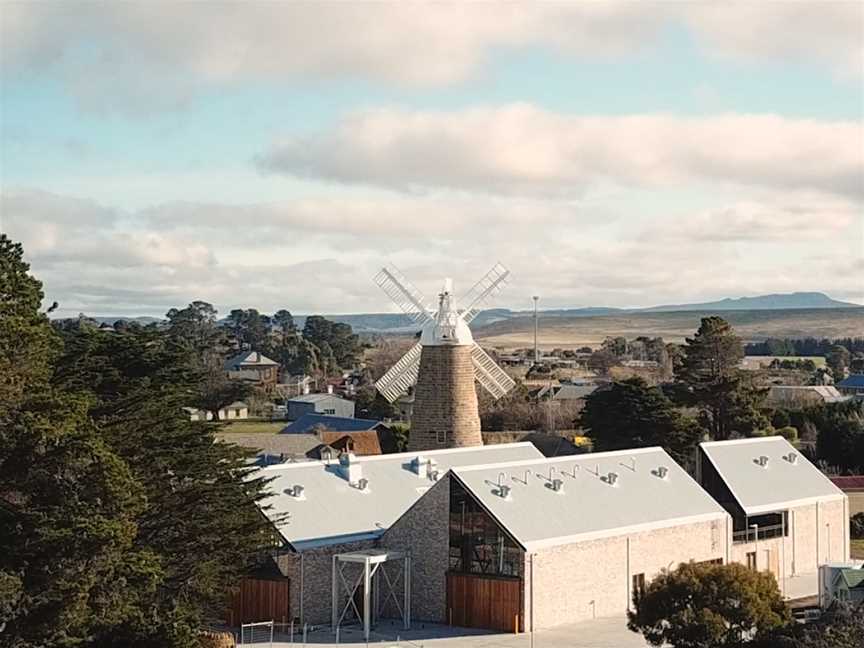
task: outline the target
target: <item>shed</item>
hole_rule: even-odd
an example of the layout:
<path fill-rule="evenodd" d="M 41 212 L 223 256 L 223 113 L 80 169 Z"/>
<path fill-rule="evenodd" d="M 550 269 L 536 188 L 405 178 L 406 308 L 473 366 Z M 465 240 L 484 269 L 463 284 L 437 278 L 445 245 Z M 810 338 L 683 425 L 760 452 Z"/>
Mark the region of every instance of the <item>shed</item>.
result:
<path fill-rule="evenodd" d="M 312 414 L 348 418 L 355 417 L 355 402 L 331 393 L 317 393 L 298 396 L 287 401 L 287 419 L 294 421 L 300 419 L 303 415 Z"/>

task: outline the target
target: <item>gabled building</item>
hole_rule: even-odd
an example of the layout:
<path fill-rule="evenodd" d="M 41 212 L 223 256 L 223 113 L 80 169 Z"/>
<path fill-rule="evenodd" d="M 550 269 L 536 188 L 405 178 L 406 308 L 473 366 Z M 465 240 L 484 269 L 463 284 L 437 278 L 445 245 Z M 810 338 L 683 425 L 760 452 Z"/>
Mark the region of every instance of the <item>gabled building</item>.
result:
<path fill-rule="evenodd" d="M 314 414 L 346 418 L 355 417 L 355 402 L 329 392 L 327 393 L 316 393 L 297 396 L 287 401 L 287 419 L 295 421 L 308 414 Z"/>
<path fill-rule="evenodd" d="M 278 374 L 279 364 L 257 351 L 242 351 L 224 362 L 224 368 L 229 378 L 237 380 L 242 380 L 261 385 L 275 385 L 278 381 Z"/>
<path fill-rule="evenodd" d="M 849 506 L 847 496 L 783 437 L 768 437 L 701 443 L 698 452 L 697 469 L 700 483 L 729 513 L 732 519 L 731 560 L 747 565 L 754 569 L 772 571 L 784 592 L 791 596 L 816 595 L 818 567 L 824 563 L 849 560 Z"/>
<path fill-rule="evenodd" d="M 262 470 L 263 476 L 273 479 L 268 485 L 271 495 L 263 501 L 262 513 L 272 521 L 281 541 L 275 560 L 283 576 L 290 580 L 290 616 L 300 623 L 321 624 L 331 622 L 334 556 L 347 552 L 363 551 L 377 547 L 384 533 L 453 467 L 494 462 L 535 459 L 541 456 L 530 443 L 498 445 L 362 457 L 346 454 L 338 459 L 269 466 Z M 369 586 L 378 588 L 380 584 L 377 580 Z"/>
<path fill-rule="evenodd" d="M 455 467 L 384 533 L 379 545 L 389 550 L 412 551 L 412 580 L 424 586 L 412 586 L 412 617 L 423 620 L 504 631 L 539 629 L 599 617 L 624 615 L 634 596 L 661 570 L 688 561 L 727 562 L 731 521 L 727 513 L 660 447 L 549 459 L 537 459 Z"/>
<path fill-rule="evenodd" d="M 790 409 L 800 409 L 805 407 L 842 402 L 848 398 L 842 395 L 835 386 L 823 385 L 791 386 L 781 385 L 770 386 L 766 399 L 766 405 L 773 407 L 780 407 Z"/>
<path fill-rule="evenodd" d="M 864 513 L 864 475 L 850 475 L 848 476 L 833 476 L 830 478 L 833 484 L 845 493 L 849 500 L 849 507 L 850 517 L 860 513 Z"/>

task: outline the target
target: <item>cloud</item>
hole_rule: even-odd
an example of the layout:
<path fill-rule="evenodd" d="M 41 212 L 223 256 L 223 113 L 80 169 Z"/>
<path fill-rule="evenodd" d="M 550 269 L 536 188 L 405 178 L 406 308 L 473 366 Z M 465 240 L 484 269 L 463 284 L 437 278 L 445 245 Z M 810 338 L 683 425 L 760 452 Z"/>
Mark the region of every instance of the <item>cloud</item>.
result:
<path fill-rule="evenodd" d="M 725 115 L 699 118 L 647 115 L 616 117 L 586 117 L 555 114 L 530 105 L 518 104 L 496 108 L 482 108 L 451 112 L 412 112 L 378 109 L 351 114 L 331 130 L 309 135 L 293 136 L 275 144 L 257 160 L 262 169 L 301 177 L 380 186 L 407 191 L 432 188 L 534 195 L 577 195 L 602 183 L 630 186 L 669 187 L 682 182 L 716 182 L 784 189 L 807 189 L 855 197 L 864 194 L 864 125 L 853 122 L 823 122 L 768 115 Z"/>
<path fill-rule="evenodd" d="M 691 3 L 685 14 L 685 21 L 693 31 L 704 49 L 717 56 L 741 62 L 757 61 L 800 62 L 815 62 L 826 66 L 840 77 L 859 78 L 864 70 L 864 4 L 851 0 L 831 0 L 819 2 L 754 2 L 738 0 L 734 2 L 717 2 Z"/>
<path fill-rule="evenodd" d="M 845 232 L 864 227 L 864 212 L 860 203 L 802 195 L 793 203 L 788 196 L 769 201 L 745 201 L 709 210 L 690 216 L 674 219 L 662 228 L 646 228 L 645 235 L 649 237 L 679 238 L 686 241 L 733 243 L 780 244 L 791 241 L 810 242 L 814 243 L 835 238 Z"/>
<path fill-rule="evenodd" d="M 299 78 L 364 79 L 410 87 L 438 87 L 458 83 L 479 75 L 498 52 L 536 46 L 578 59 L 614 57 L 633 53 L 656 44 L 670 28 L 684 27 L 716 55 L 750 61 L 801 59 L 847 73 L 861 70 L 861 6 L 855 2 L 705 3 L 644 2 L 564 3 L 431 3 L 322 3 L 318 2 L 122 3 L 5 3 L 0 35 L 3 65 L 9 75 L 49 70 L 57 73 L 79 99 L 92 106 L 176 107 L 206 86 L 262 81 L 282 82 Z"/>
<path fill-rule="evenodd" d="M 795 204 L 785 192 L 767 200 L 754 198 L 695 212 L 646 218 L 636 199 L 625 206 L 507 198 L 478 199 L 472 196 L 382 195 L 357 203 L 354 198 L 325 195 L 294 202 L 234 205 L 207 203 L 168 203 L 130 212 L 78 198 L 37 191 L 4 192 L 0 204 L 3 231 L 23 243 L 34 274 L 44 282 L 48 301 L 60 301 L 61 314 L 158 315 L 198 298 L 212 302 L 223 311 L 242 306 L 271 312 L 284 307 L 296 312 L 383 312 L 393 308 L 370 279 L 384 262 L 393 262 L 428 295 L 435 294 L 444 275 L 455 278 L 457 293 L 466 289 L 497 260 L 512 270 L 512 283 L 494 305 L 527 309 L 532 294 L 542 294 L 544 307 L 591 305 L 629 306 L 699 301 L 747 293 L 810 290 L 852 295 L 860 293 L 860 272 L 838 272 L 839 262 L 860 266 L 862 225 L 855 203 L 811 198 Z M 807 226 L 808 235 L 795 237 L 794 229 Z M 338 215 L 352 215 L 342 226 Z M 819 239 L 811 236 L 822 225 Z"/>

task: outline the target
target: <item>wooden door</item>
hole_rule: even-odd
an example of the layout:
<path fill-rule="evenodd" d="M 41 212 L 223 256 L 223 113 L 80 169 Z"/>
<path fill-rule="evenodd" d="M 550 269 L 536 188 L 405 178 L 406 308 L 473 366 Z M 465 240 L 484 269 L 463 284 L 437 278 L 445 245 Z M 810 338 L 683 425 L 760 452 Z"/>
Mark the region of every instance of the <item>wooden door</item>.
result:
<path fill-rule="evenodd" d="M 290 622 L 290 579 L 269 580 L 252 578 L 240 580 L 239 590 L 235 593 L 229 613 L 229 624 L 235 626 L 245 623 L 264 621 L 273 621 L 277 623 Z"/>
<path fill-rule="evenodd" d="M 455 626 L 479 628 L 510 632 L 524 629 L 522 614 L 522 579 L 495 577 L 470 574 L 447 573 L 447 606 L 450 623 Z"/>

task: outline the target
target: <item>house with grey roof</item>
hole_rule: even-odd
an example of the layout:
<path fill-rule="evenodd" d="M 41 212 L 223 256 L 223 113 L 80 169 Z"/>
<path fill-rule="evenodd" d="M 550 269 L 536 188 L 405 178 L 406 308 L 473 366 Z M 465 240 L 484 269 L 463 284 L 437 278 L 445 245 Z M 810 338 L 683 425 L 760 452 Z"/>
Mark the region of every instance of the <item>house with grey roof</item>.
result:
<path fill-rule="evenodd" d="M 698 451 L 697 472 L 700 483 L 730 514 L 732 521 L 732 543 L 730 559 L 758 570 L 767 570 L 775 575 L 783 592 L 792 597 L 814 595 L 818 592 L 818 569 L 827 562 L 848 561 L 850 553 L 849 528 L 849 503 L 846 494 L 783 437 L 774 436 L 701 443 Z"/>
<path fill-rule="evenodd" d="M 842 402 L 850 397 L 840 393 L 835 386 L 825 385 L 802 385 L 798 386 L 778 385 L 772 385 L 769 389 L 765 400 L 767 406 L 789 409 L 801 409 L 805 407 Z"/>
<path fill-rule="evenodd" d="M 352 418 L 355 414 L 355 405 L 354 401 L 346 399 L 332 393 L 314 393 L 301 395 L 287 400 L 287 420 L 295 421 L 307 414 L 313 414 L 346 418 Z"/>
<path fill-rule="evenodd" d="M 257 351 L 247 350 L 233 356 L 224 362 L 224 369 L 230 379 L 241 380 L 261 385 L 275 385 L 278 380 L 279 364 Z"/>

